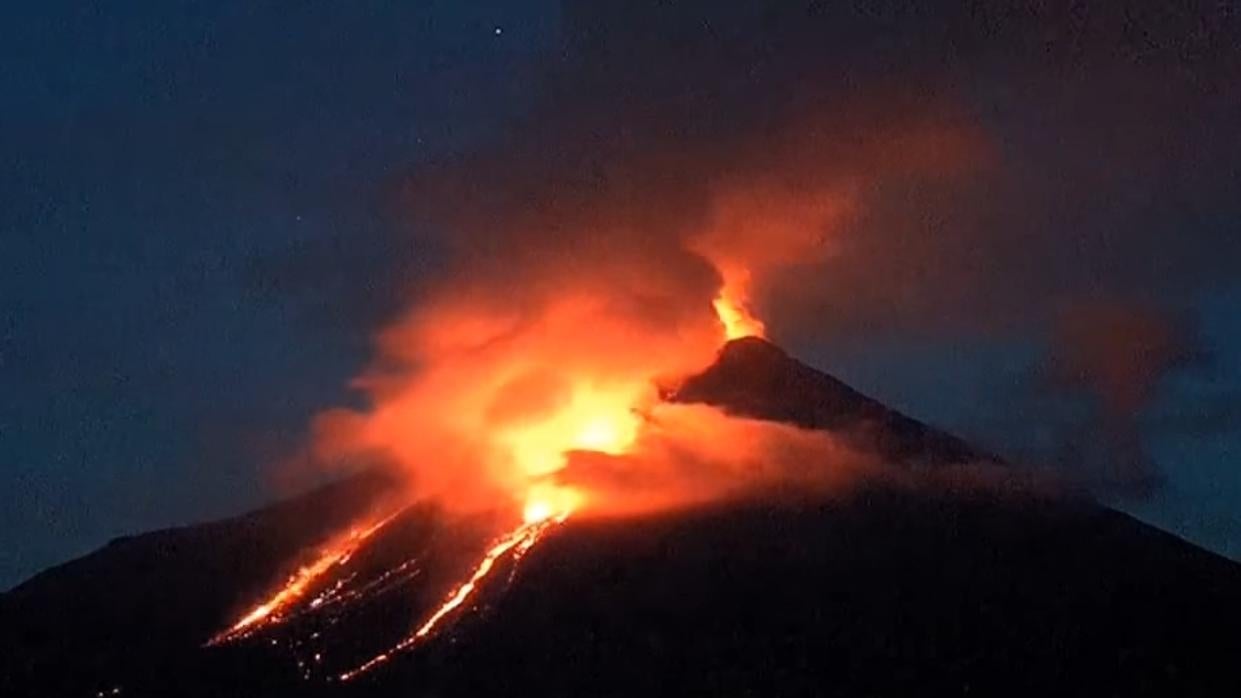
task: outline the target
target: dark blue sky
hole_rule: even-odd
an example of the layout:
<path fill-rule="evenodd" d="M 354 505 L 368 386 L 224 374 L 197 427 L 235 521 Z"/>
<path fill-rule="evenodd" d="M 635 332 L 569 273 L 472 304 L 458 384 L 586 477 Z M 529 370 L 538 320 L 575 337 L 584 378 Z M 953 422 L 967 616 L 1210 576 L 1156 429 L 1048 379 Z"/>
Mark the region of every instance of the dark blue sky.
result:
<path fill-rule="evenodd" d="M 342 12 L 340 3 L 308 3 L 293 11 L 249 3 L 179 2 L 127 6 L 42 2 L 4 11 L 0 193 L 0 297 L 2 301 L 0 440 L 0 586 L 124 533 L 233 513 L 269 498 L 269 460 L 296 442 L 310 413 L 344 399 L 343 385 L 366 360 L 372 323 L 396 305 L 401 280 L 425 263 L 418 249 L 390 246 L 389 191 L 402 170 L 435 153 L 459 148 L 521 107 L 532 52 L 552 40 L 556 8 L 527 3 L 518 11 L 503 3 L 361 3 Z M 359 319 L 358 306 L 336 307 L 333 297 L 343 288 L 373 288 L 373 316 Z"/>
<path fill-rule="evenodd" d="M 404 178 L 423 163 L 550 131 L 527 124 L 564 111 L 599 115 L 602 133 L 645 103 L 705 99 L 706 110 L 740 98 L 827 86 L 827 70 L 783 78 L 805 66 L 835 66 L 830 78 L 849 86 L 874 74 L 906 87 L 927 79 L 946 86 L 990 137 L 1002 176 L 959 198 L 893 185 L 866 232 L 821 274 L 821 294 L 767 298 L 776 336 L 800 356 L 911 413 L 1022 459 L 1056 462 L 1123 508 L 1233 557 L 1241 557 L 1241 191 L 1236 17 L 1207 2 L 1200 12 L 1168 17 L 1140 8 L 1101 18 L 859 9 L 836 16 L 721 9 L 718 3 L 601 3 L 564 9 L 554 2 L 301 3 L 282 10 L 241 2 L 86 3 L 46 2 L 0 14 L 0 551 L 0 588 L 122 534 L 232 514 L 279 493 L 272 463 L 301 441 L 310 414 L 350 399 L 344 385 L 368 359 L 370 335 L 440 263 L 435 243 L 409 230 L 399 194 Z M 710 120 L 722 133 L 736 133 L 726 118 L 671 109 L 668 124 Z M 882 212 L 918 206 L 918 229 Z M 1074 319 L 1113 331 L 1073 333 Z M 1127 389 L 1139 398 L 1118 404 L 1108 396 Z M 1114 469 L 1100 453 L 1126 453 Z"/>

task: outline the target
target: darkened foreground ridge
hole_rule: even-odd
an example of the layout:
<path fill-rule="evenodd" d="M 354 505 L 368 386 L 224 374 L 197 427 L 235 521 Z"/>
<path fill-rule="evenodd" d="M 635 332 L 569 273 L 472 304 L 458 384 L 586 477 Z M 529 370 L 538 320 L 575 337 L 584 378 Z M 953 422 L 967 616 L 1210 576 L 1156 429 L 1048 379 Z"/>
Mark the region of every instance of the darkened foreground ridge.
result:
<path fill-rule="evenodd" d="M 370 473 L 239 518 L 117 540 L 93 554 L 40 574 L 0 598 L 0 696 L 119 695 L 233 696 L 240 695 L 921 695 L 1239 695 L 1241 680 L 1241 566 L 1082 498 L 962 488 L 921 489 L 873 484 L 825 502 L 739 504 L 626 520 L 575 520 L 552 532 L 518 564 L 502 568 L 468 614 L 425 644 L 348 683 L 336 679 L 340 672 L 401 637 L 469 565 L 480 537 L 468 522 L 447 524 L 432 507 L 410 509 L 326 583 L 369 591 L 229 645 L 202 646 L 273 582 L 288 574 L 300 554 L 369 506 L 388 486 L 384 477 Z M 962 441 L 885 407 L 759 340 L 731 342 L 713 367 L 682 385 L 675 400 L 713 404 L 735 414 L 842 432 L 887 461 L 921 469 L 991 460 Z"/>

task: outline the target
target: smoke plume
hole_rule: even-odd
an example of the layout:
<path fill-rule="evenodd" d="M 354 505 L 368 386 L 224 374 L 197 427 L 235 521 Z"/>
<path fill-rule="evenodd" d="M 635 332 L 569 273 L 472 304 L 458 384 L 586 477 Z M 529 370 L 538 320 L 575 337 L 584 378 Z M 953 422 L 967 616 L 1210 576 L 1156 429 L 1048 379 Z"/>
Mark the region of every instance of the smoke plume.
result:
<path fill-rule="evenodd" d="M 379 359 L 357 383 L 372 402 L 363 412 L 331 412 L 319 421 L 323 453 L 377 452 L 409 471 L 418 491 L 469 509 L 503 500 L 557 500 L 564 507 L 618 493 L 590 475 L 591 487 L 562 473 L 576 457 L 570 474 L 582 478 L 582 452 L 592 453 L 599 473 L 626 462 L 630 479 L 650 476 L 631 501 L 598 503 L 600 509 L 640 508 L 636 500 L 685 500 L 729 496 L 744 483 L 767 488 L 774 478 L 757 471 L 762 453 L 777 462 L 782 448 L 802 453 L 819 438 L 699 415 L 695 420 L 659 404 L 659 389 L 707 366 L 727 337 L 764 332 L 753 298 L 790 267 L 818 265 L 831 257 L 837 240 L 868 205 L 873 191 L 892 180 L 953 180 L 983 160 L 986 150 L 976 129 L 944 99 L 908 98 L 878 88 L 859 90 L 846 101 L 792 94 L 752 115 L 762 120 L 743 126 L 719 121 L 705 131 L 684 130 L 620 106 L 624 120 L 588 100 L 550 118 L 554 131 L 540 122 L 484 150 L 413 173 L 405 190 L 411 224 L 436 236 L 449 261 L 407 312 L 379 335 Z M 584 77 L 569 73 L 548 85 L 549 115 L 559 96 Z M 722 445 L 745 446 L 743 461 L 720 457 Z M 696 478 L 671 465 L 675 454 L 697 470 Z M 819 443 L 820 457 L 835 462 L 836 447 Z M 674 423 L 686 433 L 671 435 Z"/>
<path fill-rule="evenodd" d="M 1070 396 L 1084 399 L 1086 411 L 1078 422 L 1071 426 L 1062 445 L 1061 461 L 1078 477 L 1094 485 L 1136 495 L 1146 495 L 1163 482 L 1163 474 L 1148 452 L 1141 418 L 1154 402 L 1162 385 L 1176 372 L 1201 362 L 1204 358 L 1194 325 L 1185 319 L 1141 307 L 1111 303 L 1077 307 L 1063 316 L 1042 372 L 1052 388 Z"/>

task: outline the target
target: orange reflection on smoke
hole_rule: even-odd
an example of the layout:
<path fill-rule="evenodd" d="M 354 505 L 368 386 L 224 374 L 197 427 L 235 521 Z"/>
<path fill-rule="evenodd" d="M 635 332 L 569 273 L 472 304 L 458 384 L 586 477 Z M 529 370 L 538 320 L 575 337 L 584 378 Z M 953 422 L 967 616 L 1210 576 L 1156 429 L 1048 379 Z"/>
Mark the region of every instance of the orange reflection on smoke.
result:
<path fill-rule="evenodd" d="M 704 299 L 700 312 L 684 319 L 674 333 L 641 314 L 648 308 L 619 302 L 605 294 L 580 292 L 545 298 L 538 307 L 515 308 L 507 304 L 454 299 L 422 310 L 380 338 L 391 365 L 416 367 L 417 371 L 376 373 L 364 379 L 376 402 L 367 412 L 336 412 L 319 423 L 320 444 L 347 453 L 380 452 L 409 471 L 412 497 L 438 498 L 451 512 L 513 509 L 531 519 L 589 506 L 589 492 L 562 488 L 554 483 L 573 453 L 625 454 L 643 429 L 643 412 L 660 400 L 657 379 L 687 375 L 710 363 L 721 342 L 720 325 Z"/>

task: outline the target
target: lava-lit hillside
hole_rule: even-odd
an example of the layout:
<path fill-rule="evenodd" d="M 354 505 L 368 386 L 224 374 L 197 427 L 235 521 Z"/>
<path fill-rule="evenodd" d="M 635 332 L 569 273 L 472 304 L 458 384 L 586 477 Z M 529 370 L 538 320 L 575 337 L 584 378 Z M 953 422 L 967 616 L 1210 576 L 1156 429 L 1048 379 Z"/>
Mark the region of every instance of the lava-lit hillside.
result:
<path fill-rule="evenodd" d="M 874 402 L 758 339 L 730 343 L 713 367 L 686 382 L 672 398 L 712 404 L 727 412 L 853 434 L 853 449 L 873 452 L 900 477 L 869 477 L 845 490 L 797 492 L 775 490 L 742 500 L 721 500 L 640 517 L 545 520 L 536 545 L 521 537 L 497 553 L 479 576 L 480 555 L 495 545 L 493 521 L 451 516 L 429 504 L 396 509 L 374 532 L 350 529 L 348 523 L 377 510 L 399 486 L 379 474 L 366 475 L 238 519 L 129 538 L 36 577 L 2 597 L 4 695 L 363 695 L 457 695 L 810 694 L 1158 695 L 1174 686 L 1213 692 L 1239 679 L 1232 661 L 1241 646 L 1241 567 L 1100 506 L 1050 488 L 1003 486 L 1000 475 L 964 484 L 953 468 L 985 459 L 962 442 Z M 228 634 L 260 602 L 342 542 L 356 542 L 314 575 L 274 617 Z M 476 586 L 422 635 L 418 632 L 473 578 Z"/>

